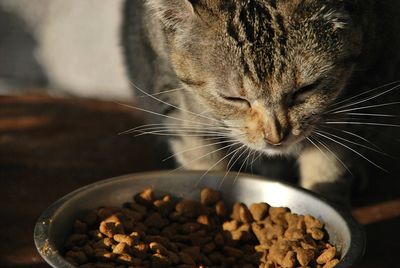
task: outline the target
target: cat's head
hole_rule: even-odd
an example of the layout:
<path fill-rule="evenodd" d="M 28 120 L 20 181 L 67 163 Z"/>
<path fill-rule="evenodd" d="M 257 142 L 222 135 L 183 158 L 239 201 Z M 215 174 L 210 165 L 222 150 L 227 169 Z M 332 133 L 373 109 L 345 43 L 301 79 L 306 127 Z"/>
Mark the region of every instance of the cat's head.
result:
<path fill-rule="evenodd" d="M 186 88 L 190 90 L 214 117 L 221 120 L 232 129 L 232 135 L 251 148 L 271 154 L 280 154 L 294 151 L 309 134 L 328 106 L 334 102 L 343 89 L 352 72 L 354 61 L 361 49 L 361 35 L 352 20 L 346 4 L 339 0 L 161 0 L 148 0 L 147 3 L 163 26 L 167 39 L 171 62 L 177 76 Z"/>

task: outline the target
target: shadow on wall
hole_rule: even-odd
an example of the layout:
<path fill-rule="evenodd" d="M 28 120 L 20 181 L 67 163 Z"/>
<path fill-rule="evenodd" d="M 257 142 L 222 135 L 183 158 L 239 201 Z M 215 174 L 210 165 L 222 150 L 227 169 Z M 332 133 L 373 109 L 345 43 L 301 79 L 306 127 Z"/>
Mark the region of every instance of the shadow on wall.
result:
<path fill-rule="evenodd" d="M 28 29 L 28 28 L 22 19 L 11 13 L 0 9 L 0 94 L 9 93 L 13 93 L 14 89 L 19 88 L 21 89 L 31 87 L 42 87 L 47 84 L 47 80 L 43 71 L 43 70 L 34 56 L 34 51 L 38 43 Z"/>

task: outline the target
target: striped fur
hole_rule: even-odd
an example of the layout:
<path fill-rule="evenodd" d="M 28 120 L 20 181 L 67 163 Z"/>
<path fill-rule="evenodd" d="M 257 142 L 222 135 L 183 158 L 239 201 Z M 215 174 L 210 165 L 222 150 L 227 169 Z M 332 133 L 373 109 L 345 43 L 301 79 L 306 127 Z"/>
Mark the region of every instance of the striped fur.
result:
<path fill-rule="evenodd" d="M 307 139 L 326 118 L 325 113 L 331 105 L 374 86 L 400 78 L 400 72 L 396 66 L 400 59 L 399 51 L 400 39 L 394 34 L 400 30 L 399 16 L 394 15 L 400 6 L 397 0 L 267 0 L 150 0 L 144 1 L 127 0 L 124 39 L 126 58 L 132 80 L 152 94 L 182 87 L 180 91 L 157 95 L 163 103 L 153 102 L 149 107 L 169 116 L 163 121 L 166 126 L 174 124 L 170 131 L 175 133 L 177 138 L 170 141 L 171 149 L 177 153 L 176 160 L 187 169 L 227 169 L 229 151 L 208 141 L 210 135 L 190 135 L 176 128 L 177 124 L 187 129 L 195 127 L 202 133 L 220 128 L 225 129 L 227 138 L 238 142 L 237 146 L 268 155 L 288 155 L 299 160 L 302 185 L 326 193 L 315 185 L 345 184 L 341 178 L 347 177 L 348 173 L 337 158 L 327 161 L 321 152 L 325 148 L 316 148 Z M 348 151 L 327 141 L 347 164 L 354 160 Z M 373 10 L 391 13 L 392 20 L 381 21 Z M 267 161 L 263 161 L 259 170 L 266 170 Z M 350 129 L 364 137 L 362 129 Z M 390 42 L 380 42 L 376 40 L 390 40 Z M 341 130 L 350 130 L 342 125 Z M 238 154 L 232 158 L 241 158 Z"/>

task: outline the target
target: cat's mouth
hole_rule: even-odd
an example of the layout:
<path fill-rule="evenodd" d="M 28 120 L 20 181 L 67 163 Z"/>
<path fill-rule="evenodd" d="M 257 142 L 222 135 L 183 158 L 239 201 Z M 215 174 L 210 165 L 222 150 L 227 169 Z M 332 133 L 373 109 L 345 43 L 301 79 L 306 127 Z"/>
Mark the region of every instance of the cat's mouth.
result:
<path fill-rule="evenodd" d="M 280 155 L 280 156 L 287 155 L 295 155 L 299 154 L 301 150 L 304 146 L 307 141 L 312 134 L 314 130 L 314 126 L 309 123 L 306 128 L 289 134 L 283 140 L 278 143 L 272 143 L 261 135 L 253 136 L 246 133 L 241 141 L 242 143 L 251 149 L 256 151 L 261 152 L 267 155 L 273 156 Z"/>
<path fill-rule="evenodd" d="M 294 140 L 291 140 L 285 141 L 279 144 L 270 145 L 267 141 L 262 151 L 266 153 L 264 154 L 271 155 L 289 155 L 298 154 L 298 153 L 302 147 L 302 141 L 305 139 L 298 139 Z"/>

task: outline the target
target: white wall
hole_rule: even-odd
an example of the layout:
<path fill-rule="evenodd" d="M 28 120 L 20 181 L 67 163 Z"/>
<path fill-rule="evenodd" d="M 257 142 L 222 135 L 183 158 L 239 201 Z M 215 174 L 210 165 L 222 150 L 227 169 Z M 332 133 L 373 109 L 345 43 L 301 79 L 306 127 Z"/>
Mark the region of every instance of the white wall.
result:
<path fill-rule="evenodd" d="M 39 46 L 35 54 L 44 69 L 52 87 L 75 95 L 116 99 L 132 97 L 132 93 L 124 69 L 122 53 L 120 47 L 120 27 L 122 19 L 122 8 L 123 0 L 0 0 L 0 4 L 6 10 L 17 13 L 25 20 L 36 36 Z"/>

